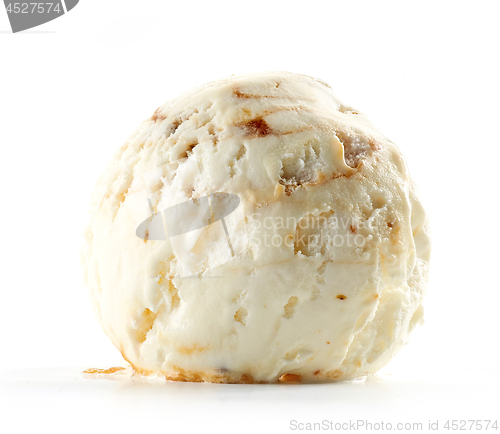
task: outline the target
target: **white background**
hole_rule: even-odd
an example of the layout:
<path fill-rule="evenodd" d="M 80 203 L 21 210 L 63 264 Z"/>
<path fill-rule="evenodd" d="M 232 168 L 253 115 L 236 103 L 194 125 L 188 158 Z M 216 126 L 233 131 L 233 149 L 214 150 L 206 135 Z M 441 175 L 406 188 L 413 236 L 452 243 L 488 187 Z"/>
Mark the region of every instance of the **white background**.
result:
<path fill-rule="evenodd" d="M 0 218 L 2 234 L 0 329 L 1 333 L 0 427 L 6 432 L 50 431 L 143 432 L 290 432 L 290 420 L 309 422 L 353 420 L 423 422 L 440 419 L 440 432 L 447 419 L 500 419 L 499 342 L 499 160 L 500 70 L 498 60 L 499 26 L 496 2 L 437 2 L 223 1 L 83 0 L 68 15 L 24 33 L 11 34 L 6 12 L 0 9 L 0 123 L 2 212 Z M 81 276 L 79 253 L 91 190 L 107 163 L 129 134 L 163 102 L 196 85 L 233 74 L 261 70 L 287 70 L 318 77 L 329 83 L 340 97 L 364 113 L 401 148 L 430 215 L 434 240 L 431 280 L 426 301 L 426 324 L 415 331 L 409 344 L 379 376 L 360 384 L 240 386 L 95 380 L 81 378 L 80 370 L 91 366 L 108 367 L 124 363 L 95 320 Z"/>

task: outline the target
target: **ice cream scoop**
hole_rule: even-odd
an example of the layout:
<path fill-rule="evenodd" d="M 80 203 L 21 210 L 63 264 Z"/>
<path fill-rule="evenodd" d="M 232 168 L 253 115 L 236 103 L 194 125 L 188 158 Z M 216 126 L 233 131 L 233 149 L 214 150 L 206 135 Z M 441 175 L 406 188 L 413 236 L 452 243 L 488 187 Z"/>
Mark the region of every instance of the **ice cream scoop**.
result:
<path fill-rule="evenodd" d="M 194 89 L 158 108 L 126 141 L 100 179 L 92 197 L 91 220 L 86 233 L 83 260 L 86 279 L 97 315 L 108 337 L 137 372 L 158 374 L 170 380 L 246 383 L 252 382 L 345 380 L 374 373 L 385 365 L 405 342 L 423 314 L 422 301 L 427 280 L 430 249 L 428 222 L 400 151 L 359 112 L 341 102 L 326 83 L 310 77 L 284 72 L 270 72 L 229 78 Z"/>

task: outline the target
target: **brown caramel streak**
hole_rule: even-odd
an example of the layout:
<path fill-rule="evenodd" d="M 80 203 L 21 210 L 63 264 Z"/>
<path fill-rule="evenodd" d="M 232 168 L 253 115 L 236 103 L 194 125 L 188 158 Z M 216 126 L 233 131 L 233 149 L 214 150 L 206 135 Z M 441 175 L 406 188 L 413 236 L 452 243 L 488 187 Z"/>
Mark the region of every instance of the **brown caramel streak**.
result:
<path fill-rule="evenodd" d="M 90 368 L 83 371 L 84 374 L 104 374 L 104 375 L 108 374 L 112 374 L 118 371 L 124 370 L 127 368 L 121 367 L 113 367 L 105 369 L 94 368 Z"/>
<path fill-rule="evenodd" d="M 279 377 L 279 381 L 282 382 L 301 382 L 302 380 L 302 376 L 297 374 L 287 373 L 285 373 Z"/>
<path fill-rule="evenodd" d="M 233 92 L 234 96 L 235 96 L 238 98 L 243 98 L 247 99 L 254 98 L 280 98 L 280 96 L 274 95 L 259 95 L 244 93 L 239 90 L 240 89 L 235 89 Z"/>
<path fill-rule="evenodd" d="M 235 374 L 231 375 L 226 373 L 187 371 L 181 368 L 174 366 L 172 371 L 158 371 L 158 372 L 140 368 L 137 367 L 126 358 L 122 352 L 121 351 L 123 358 L 129 363 L 136 374 L 146 376 L 153 374 L 158 374 L 165 377 L 165 379 L 169 381 L 186 382 L 205 382 L 229 384 L 243 384 L 266 383 L 264 382 L 255 382 L 251 374 Z"/>

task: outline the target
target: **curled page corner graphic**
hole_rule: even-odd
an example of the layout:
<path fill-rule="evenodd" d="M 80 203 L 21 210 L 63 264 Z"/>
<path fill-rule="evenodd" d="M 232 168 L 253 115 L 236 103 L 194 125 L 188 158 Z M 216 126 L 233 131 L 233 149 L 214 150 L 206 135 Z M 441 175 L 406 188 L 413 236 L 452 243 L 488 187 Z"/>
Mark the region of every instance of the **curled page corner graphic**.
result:
<path fill-rule="evenodd" d="M 79 0 L 63 0 L 66 6 L 66 11 L 69 12 L 71 10 L 78 4 Z"/>
<path fill-rule="evenodd" d="M 11 27 L 13 33 L 17 33 L 46 23 L 60 17 L 74 8 L 79 2 L 79 0 L 54 0 L 50 2 L 17 2 L 10 0 L 4 0 L 5 6 Z"/>

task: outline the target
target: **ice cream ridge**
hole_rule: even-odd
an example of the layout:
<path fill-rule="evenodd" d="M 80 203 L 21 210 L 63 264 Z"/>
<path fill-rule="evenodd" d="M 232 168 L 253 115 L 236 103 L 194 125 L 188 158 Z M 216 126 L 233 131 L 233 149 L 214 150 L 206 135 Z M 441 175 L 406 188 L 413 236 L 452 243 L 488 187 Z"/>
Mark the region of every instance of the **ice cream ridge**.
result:
<path fill-rule="evenodd" d="M 129 137 L 100 178 L 93 194 L 82 256 L 85 277 L 97 316 L 107 336 L 137 373 L 162 376 L 169 380 L 244 383 L 287 381 L 317 382 L 347 380 L 375 373 L 389 362 L 423 318 L 422 302 L 427 281 L 430 250 L 428 221 L 400 151 L 358 111 L 340 101 L 325 82 L 310 77 L 286 72 L 271 72 L 232 77 L 199 87 L 161 106 Z"/>

